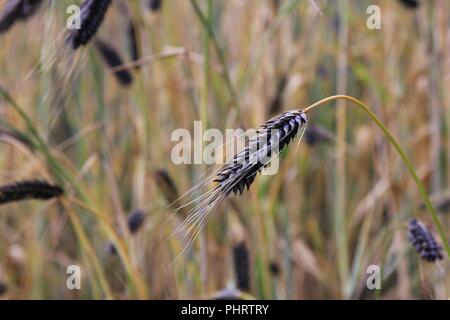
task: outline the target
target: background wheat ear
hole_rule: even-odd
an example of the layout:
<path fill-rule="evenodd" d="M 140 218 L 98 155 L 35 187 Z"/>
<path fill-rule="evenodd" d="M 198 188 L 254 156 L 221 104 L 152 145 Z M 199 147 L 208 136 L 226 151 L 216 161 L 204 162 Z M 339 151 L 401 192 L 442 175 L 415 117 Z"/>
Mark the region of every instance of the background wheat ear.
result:
<path fill-rule="evenodd" d="M 111 3 L 111 0 L 86 0 L 81 7 L 81 25 L 79 29 L 72 29 L 67 38 L 67 43 L 75 50 L 81 46 L 87 45 L 97 32 L 104 19 L 106 13 Z"/>
<path fill-rule="evenodd" d="M 425 225 L 420 221 L 416 219 L 411 219 L 408 226 L 409 239 L 412 245 L 419 254 L 422 259 L 428 262 L 433 262 L 443 259 L 442 250 L 443 248 L 437 242 L 432 234 Z"/>
<path fill-rule="evenodd" d="M 47 200 L 53 198 L 59 197 L 65 192 L 61 187 L 54 185 L 42 180 L 26 180 L 11 184 L 0 186 L 0 204 L 31 199 Z"/>
<path fill-rule="evenodd" d="M 0 35 L 5 32 L 9 30 L 16 22 L 26 20 L 35 14 L 39 8 L 42 3 L 42 0 L 8 0 L 3 10 L 0 14 Z"/>
<path fill-rule="evenodd" d="M 157 11 L 161 9 L 163 0 L 148 0 L 148 8 L 152 11 Z"/>
<path fill-rule="evenodd" d="M 118 82 L 123 86 L 129 86 L 133 83 L 133 79 L 132 75 L 127 68 L 121 68 L 116 70 L 114 69 L 123 65 L 123 60 L 119 53 L 116 49 L 100 39 L 96 39 L 94 42 L 95 46 L 101 57 L 103 62 L 109 67 L 110 67 Z"/>
<path fill-rule="evenodd" d="M 412 9 L 416 9 L 421 5 L 420 0 L 397 0 L 406 7 Z"/>
<path fill-rule="evenodd" d="M 179 198 L 179 194 L 178 189 L 174 181 L 167 170 L 163 169 L 158 169 L 160 170 L 155 170 L 153 174 L 153 178 L 155 181 L 158 187 L 159 188 L 166 199 L 168 204 L 172 204 Z"/>
<path fill-rule="evenodd" d="M 129 231 L 131 234 L 135 234 L 140 230 L 144 223 L 146 218 L 146 215 L 144 211 L 139 209 L 136 209 L 128 215 L 127 219 L 127 223 Z"/>
<path fill-rule="evenodd" d="M 236 286 L 239 290 L 247 292 L 250 290 L 250 256 L 248 248 L 245 241 L 241 241 L 233 246 L 233 261 L 236 280 Z"/>
<path fill-rule="evenodd" d="M 321 126 L 314 124 L 310 125 L 309 125 L 304 137 L 306 143 L 311 146 L 324 142 L 333 142 L 334 140 L 334 134 L 325 128 Z"/>

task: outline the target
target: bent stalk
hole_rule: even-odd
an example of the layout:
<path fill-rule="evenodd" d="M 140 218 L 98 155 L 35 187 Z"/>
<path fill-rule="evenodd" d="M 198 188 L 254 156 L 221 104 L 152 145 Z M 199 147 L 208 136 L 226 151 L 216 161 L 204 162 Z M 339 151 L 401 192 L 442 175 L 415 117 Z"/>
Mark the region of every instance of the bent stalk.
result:
<path fill-rule="evenodd" d="M 302 110 L 306 113 L 310 112 L 315 108 L 328 102 L 335 100 L 342 99 L 350 101 L 354 103 L 367 113 L 369 116 L 382 131 L 389 142 L 397 152 L 406 166 L 418 188 L 420 194 L 425 204 L 427 209 L 431 215 L 434 224 L 438 232 L 448 257 L 450 258 L 450 246 L 446 237 L 443 227 L 429 198 L 428 194 L 418 176 L 410 160 L 400 145 L 382 122 L 371 110 L 368 106 L 359 100 L 353 97 L 345 95 L 335 95 L 323 99 Z"/>

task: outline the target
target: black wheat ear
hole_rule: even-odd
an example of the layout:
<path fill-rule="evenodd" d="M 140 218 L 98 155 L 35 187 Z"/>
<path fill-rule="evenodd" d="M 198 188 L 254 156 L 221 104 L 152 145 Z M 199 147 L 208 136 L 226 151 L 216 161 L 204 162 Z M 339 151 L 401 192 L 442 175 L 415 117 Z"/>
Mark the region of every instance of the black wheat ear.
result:
<path fill-rule="evenodd" d="M 31 17 L 35 13 L 36 13 L 42 3 L 42 0 L 8 0 L 3 10 L 0 14 L 0 34 L 4 33 L 10 29 L 16 22 L 20 21 L 24 21 Z"/>
<path fill-rule="evenodd" d="M 100 54 L 104 63 L 112 69 L 123 65 L 123 61 L 120 55 L 115 48 L 109 45 L 105 42 L 97 39 L 95 41 L 95 47 Z M 113 70 L 113 73 L 120 84 L 124 86 L 128 86 L 132 84 L 133 78 L 130 72 L 126 68 L 122 68 L 119 70 Z"/>
<path fill-rule="evenodd" d="M 8 289 L 7 285 L 5 283 L 0 281 L 0 297 L 5 294 L 7 293 Z"/>
<path fill-rule="evenodd" d="M 271 160 L 280 152 L 289 145 L 298 134 L 306 129 L 307 119 L 306 113 L 302 110 L 292 110 L 283 113 L 271 119 L 257 129 L 255 134 L 250 139 L 245 149 L 235 155 L 232 160 L 225 163 L 217 172 L 210 175 L 176 201 L 177 202 L 184 198 L 191 200 L 176 210 L 178 211 L 193 203 L 197 203 L 188 213 L 188 215 L 183 224 L 176 229 L 175 233 L 183 232 L 183 237 L 189 237 L 188 244 L 185 248 L 182 253 L 189 249 L 195 239 L 206 222 L 210 214 L 228 197 L 233 193 L 235 195 L 241 195 L 245 188 L 249 189 L 258 174 L 269 165 Z M 216 184 L 211 190 L 202 194 L 201 190 L 210 184 Z M 194 196 L 200 193 L 199 197 Z"/>
<path fill-rule="evenodd" d="M 244 241 L 242 241 L 233 246 L 233 261 L 236 280 L 236 286 L 239 290 L 247 292 L 250 290 L 250 262 L 249 251 Z"/>
<path fill-rule="evenodd" d="M 128 227 L 129 231 L 131 234 L 135 234 L 140 230 L 143 225 L 145 221 L 146 216 L 145 213 L 141 210 L 137 209 L 128 215 L 127 220 Z"/>
<path fill-rule="evenodd" d="M 169 204 L 173 203 L 174 202 L 179 198 L 179 194 L 178 189 L 174 181 L 167 170 L 163 169 L 161 169 L 154 171 L 153 176 L 153 177 L 158 187 L 159 188 Z"/>
<path fill-rule="evenodd" d="M 406 7 L 412 9 L 417 9 L 420 5 L 420 1 L 418 0 L 399 0 L 399 2 L 403 4 Z"/>
<path fill-rule="evenodd" d="M 301 127 L 307 123 L 307 115 L 301 110 L 292 110 L 284 113 L 268 121 L 259 128 L 256 136 L 249 144 L 247 148 L 235 155 L 233 161 L 224 165 L 213 181 L 218 183 L 217 189 L 224 195 L 227 196 L 231 193 L 238 194 L 242 194 L 245 187 L 249 189 L 250 185 L 254 182 L 256 175 L 270 163 L 263 161 L 264 158 L 272 158 L 273 154 L 275 150 L 282 151 L 295 138 Z"/>
<path fill-rule="evenodd" d="M 71 45 L 71 47 L 75 50 L 81 46 L 87 45 L 97 32 L 104 19 L 106 13 L 111 3 L 111 0 L 86 0 L 81 7 L 81 24 L 80 29 L 72 29 L 67 38 L 67 42 Z"/>
<path fill-rule="evenodd" d="M 424 224 L 416 219 L 412 219 L 409 223 L 408 227 L 409 235 L 409 239 L 411 243 L 419 254 L 422 259 L 429 262 L 434 262 L 437 260 L 443 260 L 442 252 L 442 248 L 436 241 L 432 234 Z"/>
<path fill-rule="evenodd" d="M 161 9 L 162 5 L 162 0 L 148 0 L 148 8 L 152 11 L 157 11 Z"/>
<path fill-rule="evenodd" d="M 60 197 L 65 192 L 62 188 L 58 186 L 49 184 L 48 182 L 41 180 L 26 180 L 11 184 L 0 186 L 0 204 L 3 204 L 17 201 L 21 201 L 31 199 L 48 200 L 48 199 Z"/>

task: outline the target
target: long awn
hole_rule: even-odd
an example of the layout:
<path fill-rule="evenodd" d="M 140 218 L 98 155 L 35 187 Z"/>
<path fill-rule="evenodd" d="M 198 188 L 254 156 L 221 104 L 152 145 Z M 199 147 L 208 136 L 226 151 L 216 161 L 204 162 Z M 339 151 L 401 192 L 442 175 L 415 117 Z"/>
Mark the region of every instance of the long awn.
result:
<path fill-rule="evenodd" d="M 283 113 L 271 119 L 262 125 L 256 130 L 256 134 L 251 136 L 247 145 L 243 150 L 239 152 L 230 160 L 225 162 L 225 164 L 208 176 L 182 196 L 192 200 L 178 208 L 178 210 L 195 202 L 197 204 L 189 211 L 184 223 L 176 228 L 174 234 L 182 233 L 182 237 L 187 240 L 187 244 L 181 254 L 189 250 L 209 217 L 220 205 L 223 201 L 232 194 L 241 196 L 245 188 L 249 189 L 255 179 L 257 174 L 267 167 L 276 156 L 289 145 L 299 132 L 303 134 L 308 120 L 306 114 L 303 110 L 292 110 Z M 214 183 L 214 187 L 210 190 L 205 192 L 203 189 Z M 194 197 L 199 193 L 204 192 L 200 196 Z"/>

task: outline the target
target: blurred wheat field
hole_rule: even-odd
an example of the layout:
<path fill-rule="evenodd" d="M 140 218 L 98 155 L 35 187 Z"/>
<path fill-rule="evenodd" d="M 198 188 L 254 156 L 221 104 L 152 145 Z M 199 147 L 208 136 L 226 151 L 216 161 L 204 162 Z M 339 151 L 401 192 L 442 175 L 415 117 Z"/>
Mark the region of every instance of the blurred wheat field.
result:
<path fill-rule="evenodd" d="M 399 157 L 367 116 L 348 102 L 333 102 L 311 113 L 307 131 L 298 148 L 294 146 L 282 153 L 279 172 L 273 176 L 258 176 L 251 189 L 240 196 L 232 196 L 216 210 L 190 252 L 178 258 L 185 244 L 172 233 L 185 217 L 183 210 L 175 214 L 169 205 L 198 182 L 207 165 L 178 165 L 171 162 L 172 132 L 180 127 L 192 131 L 194 121 L 201 120 L 205 128 L 254 128 L 283 111 L 302 108 L 333 94 L 348 94 L 366 102 L 403 146 L 432 198 L 447 236 L 450 232 L 450 177 L 447 169 L 450 161 L 450 2 L 442 0 L 424 1 L 414 10 L 397 1 L 253 0 L 162 1 L 160 9 L 150 10 L 148 0 L 113 1 L 96 37 L 117 50 L 132 78 L 131 85 L 122 86 L 93 43 L 69 56 L 62 55 L 68 6 L 82 1 L 65 0 L 44 2 L 31 18 L 17 23 L 0 36 L 0 87 L 14 102 L 0 95 L 0 185 L 40 178 L 63 186 L 65 195 L 55 200 L 17 202 L 0 206 L 0 299 L 205 299 L 240 289 L 244 298 L 279 299 L 446 299 L 450 298 L 449 257 L 435 263 L 423 262 L 408 240 L 408 221 L 413 217 L 420 219 L 435 233 L 435 227 L 422 202 L 417 188 Z M 67 266 L 79 265 L 82 273 L 81 290 L 66 289 Z M 378 265 L 382 271 L 381 290 L 367 289 L 367 266 Z M 366 26 L 368 5 L 380 6 L 382 28 L 371 30 Z M 130 52 L 130 18 L 135 27 L 139 57 Z M 15 103 L 25 111 L 29 123 L 11 106 Z M 0 0 L 0 9 L 8 2 Z"/>

